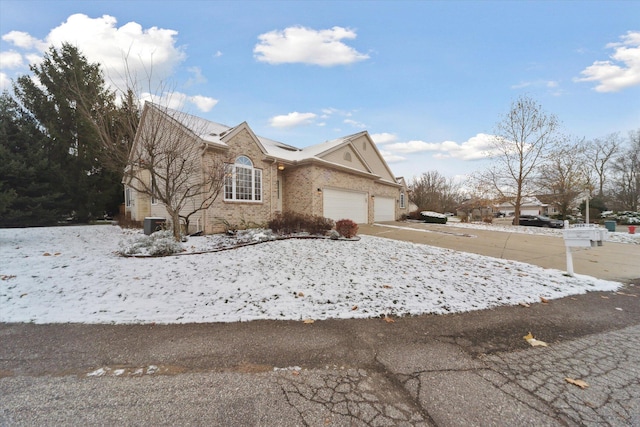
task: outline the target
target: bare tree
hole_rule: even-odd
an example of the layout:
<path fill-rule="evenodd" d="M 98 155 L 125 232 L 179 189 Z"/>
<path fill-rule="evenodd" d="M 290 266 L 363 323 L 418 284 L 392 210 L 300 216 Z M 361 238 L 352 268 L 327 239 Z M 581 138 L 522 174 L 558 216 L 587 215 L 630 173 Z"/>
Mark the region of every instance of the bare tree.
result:
<path fill-rule="evenodd" d="M 539 166 L 545 159 L 550 150 L 555 147 L 559 123 L 554 115 L 545 113 L 540 105 L 531 98 L 524 96 L 512 103 L 510 110 L 497 125 L 492 147 L 498 154 L 493 165 L 483 174 L 482 179 L 498 193 L 501 200 L 514 200 L 515 212 L 515 223 L 518 224 L 523 197 L 535 195 L 539 190 L 537 175 Z"/>
<path fill-rule="evenodd" d="M 197 212 L 208 209 L 221 193 L 227 171 L 227 166 L 222 155 L 206 155 L 209 150 L 220 150 L 200 139 L 200 135 L 204 133 L 206 124 L 202 120 L 188 114 L 146 102 L 133 148 L 130 154 L 124 176 L 125 184 L 164 205 L 170 218 L 174 237 L 178 240 L 181 238 L 181 219 L 188 228 L 190 217 Z"/>
<path fill-rule="evenodd" d="M 595 139 L 587 144 L 587 148 L 586 155 L 592 169 L 596 176 L 598 184 L 598 196 L 602 197 L 604 194 L 605 181 L 608 174 L 611 163 L 620 151 L 622 143 L 619 133 L 612 133 L 601 139 Z"/>
<path fill-rule="evenodd" d="M 588 179 L 588 169 L 587 160 L 585 157 L 585 150 L 581 141 L 573 144 L 562 145 L 553 150 L 547 161 L 542 166 L 540 172 L 540 187 L 544 190 L 546 203 L 552 203 L 556 205 L 564 220 L 575 205 L 576 200 L 584 189 Z"/>
<path fill-rule="evenodd" d="M 640 129 L 629 132 L 629 147 L 615 161 L 613 165 L 615 189 L 613 193 L 615 201 L 620 210 L 626 210 L 637 211 L 640 207 Z"/>
<path fill-rule="evenodd" d="M 460 199 L 460 186 L 454 182 L 452 178 L 446 178 L 437 171 L 429 171 L 413 179 L 409 185 L 409 199 L 421 210 L 429 210 L 439 212 L 453 211 Z"/>

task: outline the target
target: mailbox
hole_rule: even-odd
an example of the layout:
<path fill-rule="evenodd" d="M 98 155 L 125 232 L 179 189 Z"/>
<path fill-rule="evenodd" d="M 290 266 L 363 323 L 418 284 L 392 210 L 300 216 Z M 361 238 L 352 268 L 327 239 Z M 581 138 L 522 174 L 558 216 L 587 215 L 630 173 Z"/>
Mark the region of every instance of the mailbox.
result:
<path fill-rule="evenodd" d="M 602 246 L 602 242 L 606 240 L 608 231 L 602 228 L 588 227 L 582 227 L 576 228 L 563 229 L 563 235 L 566 247 L 589 247 Z"/>
<path fill-rule="evenodd" d="M 573 228 L 568 228 L 568 221 L 565 221 L 565 227 L 562 231 L 566 249 L 567 272 L 570 276 L 574 276 L 572 253 L 572 248 L 589 248 L 603 245 L 603 242 L 607 239 L 608 231 L 606 228 L 601 228 L 587 224 L 583 225 L 574 225 Z"/>

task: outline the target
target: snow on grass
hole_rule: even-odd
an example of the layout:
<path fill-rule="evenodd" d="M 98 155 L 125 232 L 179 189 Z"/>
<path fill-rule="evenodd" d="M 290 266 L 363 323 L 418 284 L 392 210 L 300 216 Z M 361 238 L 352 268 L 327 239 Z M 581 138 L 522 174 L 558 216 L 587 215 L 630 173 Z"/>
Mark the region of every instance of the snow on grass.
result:
<path fill-rule="evenodd" d="M 132 231 L 104 225 L 48 228 L 0 229 L 0 322 L 67 323 L 152 323 L 230 322 L 263 319 L 304 319 L 355 318 L 461 312 L 503 305 L 538 302 L 541 295 L 549 299 L 596 290 L 616 290 L 621 284 L 585 276 L 567 277 L 559 270 L 549 270 L 523 263 L 364 235 L 357 241 L 337 241 L 326 239 L 295 239 L 272 241 L 219 252 L 155 258 L 120 257 L 116 252 L 122 241 L 132 237 Z M 224 236 L 191 237 L 185 246 L 189 252 L 224 246 L 229 240 Z"/>

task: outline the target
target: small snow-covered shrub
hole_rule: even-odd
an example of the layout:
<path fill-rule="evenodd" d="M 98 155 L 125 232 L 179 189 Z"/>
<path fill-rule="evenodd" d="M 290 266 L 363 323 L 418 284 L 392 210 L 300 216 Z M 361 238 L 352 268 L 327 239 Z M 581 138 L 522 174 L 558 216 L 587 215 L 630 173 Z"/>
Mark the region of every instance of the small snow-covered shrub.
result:
<path fill-rule="evenodd" d="M 123 255 L 138 255 L 161 256 L 165 256 L 184 251 L 183 245 L 175 240 L 171 231 L 165 230 L 153 233 L 149 236 L 145 235 L 138 235 L 131 241 L 121 243 L 121 249 L 117 252 Z"/>
<path fill-rule="evenodd" d="M 356 236 L 358 229 L 358 225 L 350 219 L 343 219 L 336 222 L 335 230 L 342 236 L 346 238 L 351 238 Z"/>

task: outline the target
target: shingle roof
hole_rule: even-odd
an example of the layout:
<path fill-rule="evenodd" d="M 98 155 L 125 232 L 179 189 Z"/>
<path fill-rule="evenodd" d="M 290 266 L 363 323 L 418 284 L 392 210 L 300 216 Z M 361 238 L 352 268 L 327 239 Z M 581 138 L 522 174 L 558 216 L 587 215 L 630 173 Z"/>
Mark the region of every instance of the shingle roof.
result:
<path fill-rule="evenodd" d="M 302 149 L 277 141 L 256 135 L 256 136 L 269 155 L 284 161 L 300 161 L 310 159 L 319 159 L 320 155 L 350 141 L 352 139 L 367 133 L 363 131 L 355 134 L 339 138 L 314 145 Z M 162 108 L 162 111 L 188 129 L 204 141 L 210 143 L 223 146 L 228 145 L 221 139 L 235 128 L 226 125 L 213 122 L 190 114 L 167 108 Z"/>

